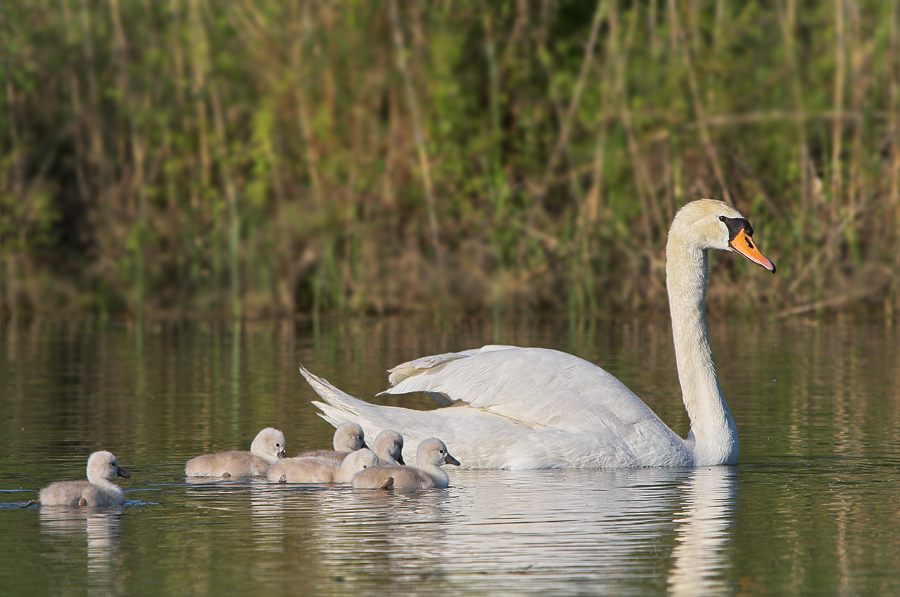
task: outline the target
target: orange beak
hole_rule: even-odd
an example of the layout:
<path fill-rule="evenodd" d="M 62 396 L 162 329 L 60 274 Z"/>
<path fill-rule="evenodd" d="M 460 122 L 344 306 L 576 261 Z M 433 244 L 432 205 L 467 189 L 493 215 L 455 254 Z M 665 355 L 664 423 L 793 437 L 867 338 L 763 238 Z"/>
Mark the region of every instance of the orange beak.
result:
<path fill-rule="evenodd" d="M 776 270 L 775 265 L 759 251 L 753 242 L 751 237 L 746 234 L 744 230 L 740 230 L 734 238 L 729 244 L 732 250 L 742 255 L 751 261 L 763 267 L 774 274 Z"/>

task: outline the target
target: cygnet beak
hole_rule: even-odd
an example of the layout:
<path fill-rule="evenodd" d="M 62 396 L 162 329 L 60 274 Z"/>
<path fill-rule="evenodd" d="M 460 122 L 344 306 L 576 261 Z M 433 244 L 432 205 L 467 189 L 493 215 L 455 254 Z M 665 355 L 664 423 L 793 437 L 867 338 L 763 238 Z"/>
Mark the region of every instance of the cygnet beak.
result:
<path fill-rule="evenodd" d="M 400 454 L 397 459 L 397 463 L 401 465 L 405 465 L 406 464 L 403 458 L 402 454 Z"/>
<path fill-rule="evenodd" d="M 278 459 L 282 459 L 286 458 L 286 453 L 284 449 L 283 449 L 276 454 L 276 455 Z"/>
<path fill-rule="evenodd" d="M 117 466 L 117 476 L 119 477 L 126 478 L 130 478 L 131 475 L 125 470 L 120 467 Z"/>
<path fill-rule="evenodd" d="M 451 464 L 456 466 L 460 466 L 460 462 L 458 460 L 448 453 L 447 452 L 445 459 L 445 463 L 447 464 Z"/>

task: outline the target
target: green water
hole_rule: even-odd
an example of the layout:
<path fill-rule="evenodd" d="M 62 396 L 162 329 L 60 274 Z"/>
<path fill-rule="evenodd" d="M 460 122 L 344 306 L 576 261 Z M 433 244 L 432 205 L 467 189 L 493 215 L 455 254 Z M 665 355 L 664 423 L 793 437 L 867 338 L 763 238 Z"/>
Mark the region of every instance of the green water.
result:
<path fill-rule="evenodd" d="M 739 466 L 698 469 L 522 472 L 451 470 L 451 487 L 408 495 L 354 491 L 349 488 L 270 485 L 260 479 L 186 483 L 182 468 L 189 457 L 215 450 L 246 449 L 258 429 L 272 425 L 285 431 L 289 454 L 329 445 L 332 431 L 308 402 L 315 397 L 296 370 L 299 361 L 353 395 L 369 398 L 386 386 L 386 368 L 413 357 L 500 342 L 563 349 L 604 366 L 640 395 L 678 434 L 687 435 L 688 422 L 681 403 L 667 321 L 650 320 L 577 326 L 555 323 L 437 328 L 395 320 L 326 322 L 315 328 L 294 322 L 149 324 L 140 328 L 120 324 L 41 322 L 0 325 L 0 551 L 0 594 L 78 595 L 489 594 L 794 594 L 883 595 L 900 593 L 900 339 L 895 328 L 798 320 L 750 323 L 712 322 L 710 332 L 721 383 L 738 426 L 741 444 Z M 118 481 L 128 501 L 122 509 L 20 508 L 51 480 L 83 478 L 87 455 L 98 448 L 113 451 L 132 479 Z M 425 396 L 384 396 L 373 402 L 433 409 Z"/>

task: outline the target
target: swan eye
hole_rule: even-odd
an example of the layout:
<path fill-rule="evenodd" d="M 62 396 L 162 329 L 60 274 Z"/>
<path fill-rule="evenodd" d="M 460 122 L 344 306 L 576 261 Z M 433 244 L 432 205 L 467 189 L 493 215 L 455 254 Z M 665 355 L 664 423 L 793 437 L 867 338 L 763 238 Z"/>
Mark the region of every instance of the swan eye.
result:
<path fill-rule="evenodd" d="M 735 218 L 731 218 L 724 216 L 719 216 L 719 220 L 725 224 L 729 232 L 729 241 L 733 241 L 742 230 L 746 236 L 753 236 L 753 229 L 749 222 L 745 219 L 740 217 Z"/>

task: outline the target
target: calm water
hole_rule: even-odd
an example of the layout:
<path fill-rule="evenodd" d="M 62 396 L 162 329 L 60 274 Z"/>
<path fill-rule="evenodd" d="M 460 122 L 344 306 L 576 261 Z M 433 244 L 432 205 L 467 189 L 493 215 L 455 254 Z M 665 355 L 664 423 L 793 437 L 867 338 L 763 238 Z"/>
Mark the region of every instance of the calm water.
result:
<path fill-rule="evenodd" d="M 295 370 L 299 361 L 352 394 L 369 398 L 386 386 L 386 368 L 417 356 L 497 342 L 560 348 L 602 365 L 628 385 L 683 437 L 689 426 L 680 399 L 667 320 L 577 326 L 546 324 L 437 328 L 386 321 L 326 322 L 317 327 L 292 323 L 145 325 L 45 322 L 0 327 L 0 594 L 238 594 L 242 595 L 325 594 L 620 594 L 900 594 L 900 338 L 897 330 L 878 325 L 819 324 L 804 320 L 714 324 L 710 331 L 721 382 L 740 432 L 740 465 L 699 469 L 517 472 L 451 470 L 451 488 L 408 495 L 356 491 L 343 487 L 296 487 L 243 479 L 189 484 L 183 476 L 183 463 L 195 454 L 224 449 L 246 449 L 258 429 L 271 424 L 285 431 L 289 453 L 329 445 L 332 431 L 308 402 L 315 396 Z M 113 451 L 133 478 L 120 481 L 128 501 L 122 509 L 19 508 L 52 480 L 83 478 L 87 455 L 99 447 Z M 431 400 L 417 395 L 375 398 L 375 402 L 432 409 Z"/>

